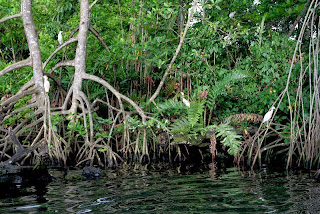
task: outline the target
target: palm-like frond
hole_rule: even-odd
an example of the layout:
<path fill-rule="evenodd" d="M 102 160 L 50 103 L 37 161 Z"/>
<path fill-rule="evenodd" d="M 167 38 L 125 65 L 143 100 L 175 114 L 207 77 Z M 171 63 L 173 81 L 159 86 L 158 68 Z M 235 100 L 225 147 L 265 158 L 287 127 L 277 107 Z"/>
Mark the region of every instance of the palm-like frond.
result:
<path fill-rule="evenodd" d="M 204 110 L 204 106 L 205 102 L 203 101 L 199 101 L 201 102 L 192 102 L 190 108 L 188 108 L 188 121 L 190 122 L 190 126 L 193 127 L 198 123 L 199 123 L 199 120 L 202 115 Z"/>
<path fill-rule="evenodd" d="M 237 71 L 235 71 L 225 75 L 223 79 L 219 81 L 217 81 L 215 85 L 209 89 L 208 98 L 208 107 L 211 108 L 214 106 L 215 102 L 215 100 L 219 95 L 226 94 L 226 88 L 231 84 L 233 84 L 247 77 L 247 76 L 245 73 Z"/>
<path fill-rule="evenodd" d="M 162 103 L 158 104 L 158 110 L 157 108 L 158 113 L 161 113 L 167 115 L 171 115 L 182 114 L 184 113 L 185 115 L 187 111 L 187 107 L 181 102 L 173 100 L 174 99 L 169 99 Z"/>
<path fill-rule="evenodd" d="M 222 142 L 224 146 L 225 146 L 229 147 L 228 152 L 230 154 L 235 156 L 239 151 L 239 150 L 241 143 L 240 141 L 237 141 L 242 137 L 231 130 L 234 128 L 227 123 L 223 123 L 225 124 L 215 125 L 214 126 L 214 127 L 216 134 L 217 132 L 216 137 L 220 137 L 224 139 L 220 142 Z"/>
<path fill-rule="evenodd" d="M 177 133 L 182 134 L 186 134 L 190 132 L 191 127 L 189 122 L 187 118 L 179 118 L 181 119 L 176 119 L 172 125 L 171 128 L 171 132 L 175 134 Z"/>

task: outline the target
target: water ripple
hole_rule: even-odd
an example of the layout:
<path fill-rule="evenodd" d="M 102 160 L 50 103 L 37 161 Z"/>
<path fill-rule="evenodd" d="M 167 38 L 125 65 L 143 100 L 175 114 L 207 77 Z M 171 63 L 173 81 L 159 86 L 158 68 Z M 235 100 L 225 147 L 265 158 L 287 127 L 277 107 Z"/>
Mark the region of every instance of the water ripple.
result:
<path fill-rule="evenodd" d="M 302 212 L 319 213 L 320 185 L 314 182 L 308 174 L 299 173 L 295 174 L 275 173 L 265 173 L 239 172 L 235 169 L 229 169 L 224 173 L 219 174 L 214 178 L 210 178 L 209 172 L 200 172 L 187 175 L 172 171 L 156 172 L 149 171 L 137 172 L 128 171 L 128 172 L 115 171 L 112 178 L 107 176 L 101 180 L 69 182 L 55 181 L 49 184 L 41 196 L 47 200 L 41 205 L 29 205 L 35 202 L 35 194 L 38 198 L 40 190 L 32 188 L 24 188 L 25 195 L 14 199 L 0 199 L 0 213 L 13 213 L 19 211 L 44 208 L 50 213 L 56 212 L 85 213 L 198 213 L 216 213 L 220 212 L 231 213 L 284 213 L 297 213 Z"/>

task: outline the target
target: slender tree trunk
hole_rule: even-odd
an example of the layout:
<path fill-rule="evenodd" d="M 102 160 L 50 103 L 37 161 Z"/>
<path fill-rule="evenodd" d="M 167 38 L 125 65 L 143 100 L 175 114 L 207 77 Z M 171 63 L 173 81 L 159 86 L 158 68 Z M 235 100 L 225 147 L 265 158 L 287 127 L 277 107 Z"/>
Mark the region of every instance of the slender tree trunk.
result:
<path fill-rule="evenodd" d="M 76 50 L 75 63 L 75 72 L 73 86 L 73 94 L 71 112 L 76 113 L 77 111 L 78 106 L 78 102 L 77 101 L 80 95 L 78 94 L 81 92 L 83 76 L 85 74 L 86 64 L 86 52 L 87 36 L 89 28 L 90 12 L 89 5 L 89 1 L 87 0 L 81 0 L 80 3 L 80 20 L 79 31 L 77 36 L 78 38 L 78 42 Z"/>
<path fill-rule="evenodd" d="M 43 90 L 40 90 L 40 94 L 37 94 L 38 98 L 44 98 L 43 77 L 41 53 L 36 28 L 33 18 L 32 13 L 32 0 L 22 0 L 21 5 L 21 13 L 25 32 L 30 52 L 31 60 L 32 60 L 33 76 L 35 87 L 36 88 L 40 86 Z"/>

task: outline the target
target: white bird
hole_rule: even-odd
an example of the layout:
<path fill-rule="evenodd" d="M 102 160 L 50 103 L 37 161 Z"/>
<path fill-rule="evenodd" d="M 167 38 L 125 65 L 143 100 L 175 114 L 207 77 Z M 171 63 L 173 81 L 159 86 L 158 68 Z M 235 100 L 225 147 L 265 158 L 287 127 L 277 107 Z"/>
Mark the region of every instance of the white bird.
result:
<path fill-rule="evenodd" d="M 47 76 L 43 76 L 44 80 L 44 84 L 45 92 L 48 93 L 50 88 L 50 82 L 48 81 L 48 77 Z"/>
<path fill-rule="evenodd" d="M 60 45 L 63 43 L 63 39 L 62 34 L 63 31 L 59 31 L 58 37 L 58 41 Z"/>
<path fill-rule="evenodd" d="M 184 93 L 182 92 L 180 92 L 182 96 L 182 100 L 184 104 L 188 107 L 190 107 L 190 102 L 186 99 L 184 97 Z"/>
<path fill-rule="evenodd" d="M 266 113 L 263 119 L 262 123 L 264 123 L 270 120 L 272 116 L 273 112 L 275 108 L 273 105 L 270 110 Z"/>
<path fill-rule="evenodd" d="M 261 4 L 260 0 L 254 0 L 253 5 L 260 5 Z"/>
<path fill-rule="evenodd" d="M 235 16 L 236 12 L 235 10 L 234 12 L 232 12 L 229 14 L 229 18 L 233 18 Z"/>

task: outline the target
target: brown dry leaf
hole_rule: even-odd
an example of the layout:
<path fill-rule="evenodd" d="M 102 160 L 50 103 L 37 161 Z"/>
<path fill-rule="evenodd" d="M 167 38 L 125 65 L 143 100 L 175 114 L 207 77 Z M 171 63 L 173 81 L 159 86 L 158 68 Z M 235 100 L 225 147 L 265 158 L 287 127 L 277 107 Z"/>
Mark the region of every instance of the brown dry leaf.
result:
<path fill-rule="evenodd" d="M 201 91 L 199 95 L 200 97 L 200 99 L 207 99 L 207 96 L 209 91 L 208 90 L 204 90 L 202 91 Z"/>
<path fill-rule="evenodd" d="M 264 116 L 252 113 L 250 114 L 244 113 L 240 113 L 242 114 L 236 114 L 231 116 L 232 123 L 233 122 L 241 122 L 246 121 L 254 123 L 260 123 L 262 121 L 263 117 Z"/>

